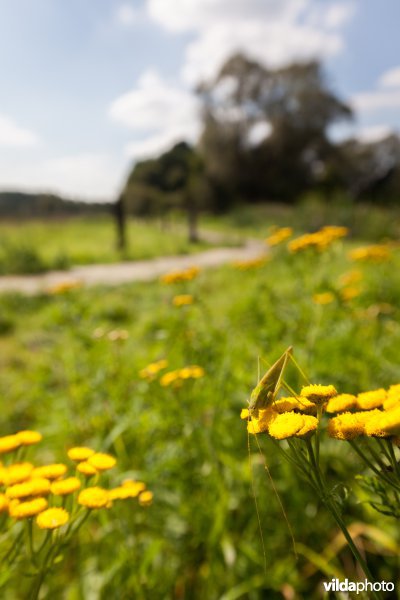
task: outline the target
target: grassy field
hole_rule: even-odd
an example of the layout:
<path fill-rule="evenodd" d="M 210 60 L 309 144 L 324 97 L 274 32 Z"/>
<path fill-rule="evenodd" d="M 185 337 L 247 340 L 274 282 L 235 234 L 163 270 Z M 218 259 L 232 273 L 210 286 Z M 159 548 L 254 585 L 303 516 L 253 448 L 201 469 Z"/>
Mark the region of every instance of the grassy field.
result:
<path fill-rule="evenodd" d="M 188 242 L 185 216 L 181 214 L 171 215 L 167 221 L 129 219 L 127 229 L 127 250 L 122 253 L 116 250 L 116 235 L 114 221 L 109 217 L 79 217 L 62 220 L 36 221 L 0 221 L 0 275 L 43 272 L 51 269 L 64 270 L 74 265 L 117 262 L 123 260 L 151 259 L 158 256 L 188 254 L 203 250 L 212 245 L 241 245 L 247 237 L 264 238 L 270 227 L 296 224 L 297 231 L 311 231 L 331 222 L 350 227 L 352 236 L 359 240 L 379 241 L 388 237 L 398 239 L 400 235 L 400 210 L 367 205 L 355 205 L 339 198 L 331 202 L 322 202 L 320 198 L 311 196 L 293 207 L 286 205 L 273 204 L 246 206 L 242 205 L 229 213 L 217 216 L 203 215 L 199 218 L 200 242 L 193 244 Z"/>
<path fill-rule="evenodd" d="M 73 265 L 117 262 L 123 260 L 132 260 L 147 259 L 164 255 L 187 254 L 206 249 L 211 244 L 204 240 L 196 244 L 190 244 L 187 240 L 187 234 L 182 219 L 173 219 L 168 223 L 163 225 L 158 221 L 138 221 L 131 218 L 128 222 L 127 232 L 128 246 L 126 252 L 122 253 L 116 250 L 116 236 L 114 223 L 110 217 L 80 218 L 76 217 L 64 220 L 8 222 L 0 223 L 0 274 L 17 273 L 32 273 L 41 272 L 51 269 L 67 269 Z"/>
<path fill-rule="evenodd" d="M 292 344 L 297 360 L 313 382 L 335 385 L 339 392 L 355 393 L 400 383 L 398 350 L 400 343 L 400 255 L 394 247 L 385 261 L 356 263 L 347 255 L 359 242 L 337 241 L 321 253 L 311 250 L 290 254 L 284 245 L 274 248 L 267 260 L 202 272 L 190 281 L 128 285 L 117 288 L 76 289 L 62 294 L 25 298 L 14 294 L 0 296 L 0 394 L 3 399 L 1 435 L 24 429 L 40 430 L 45 439 L 27 455 L 37 463 L 62 462 L 70 446 L 89 446 L 117 457 L 117 466 L 102 476 L 102 486 L 115 487 L 125 478 L 141 479 L 154 494 L 153 505 L 144 508 L 132 500 L 114 503 L 112 508 L 96 511 L 58 557 L 42 588 L 43 598 L 88 599 L 257 599 L 322 598 L 322 582 L 335 576 L 356 580 L 361 577 L 332 517 L 292 466 L 284 462 L 267 435 L 258 435 L 261 455 L 252 436 L 250 469 L 246 423 L 238 418 L 257 380 L 259 356 L 262 371 Z M 399 582 L 399 535 L 396 520 L 373 509 L 357 477 L 365 468 L 347 443 L 326 439 L 321 449 L 321 463 L 328 475 L 329 487 L 340 500 L 346 524 L 358 527 L 361 548 L 376 579 Z M 32 597 L 32 568 L 27 566 L 24 540 L 17 561 L 0 572 L 1 598 Z M 191 365 L 201 366 L 196 378 L 184 377 L 167 386 L 162 374 Z M 294 534 L 297 551 L 295 555 L 289 530 L 263 464 L 264 455 Z M 141 371 L 148 365 L 164 358 L 169 364 L 153 377 Z M 298 390 L 303 381 L 294 367 L 288 367 L 287 381 Z M 266 555 L 266 571 L 252 486 L 257 497 Z M 192 305 L 176 306 L 172 300 L 181 294 L 194 296 Z M 3 549 L 17 536 L 23 522 L 3 536 Z M 34 530 L 34 543 L 40 543 L 40 532 Z"/>

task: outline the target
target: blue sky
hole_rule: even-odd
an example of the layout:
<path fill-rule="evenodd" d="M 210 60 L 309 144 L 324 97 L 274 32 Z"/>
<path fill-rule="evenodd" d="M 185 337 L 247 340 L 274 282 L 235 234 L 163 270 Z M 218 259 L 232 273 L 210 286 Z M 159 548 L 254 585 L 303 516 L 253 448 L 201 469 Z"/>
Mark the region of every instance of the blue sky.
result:
<path fill-rule="evenodd" d="M 54 191 L 75 198 L 106 200 L 116 196 L 134 160 L 162 151 L 183 137 L 195 142 L 200 130 L 197 101 L 191 90 L 200 79 L 213 76 L 220 65 L 232 52 L 241 50 L 274 68 L 297 59 L 322 58 L 331 87 L 355 108 L 357 117 L 351 128 L 336 130 L 336 136 L 356 135 L 365 140 L 379 139 L 391 129 L 400 131 L 400 38 L 398 34 L 400 7 L 398 0 L 289 0 L 83 0 L 0 0 L 0 189 L 16 189 Z"/>

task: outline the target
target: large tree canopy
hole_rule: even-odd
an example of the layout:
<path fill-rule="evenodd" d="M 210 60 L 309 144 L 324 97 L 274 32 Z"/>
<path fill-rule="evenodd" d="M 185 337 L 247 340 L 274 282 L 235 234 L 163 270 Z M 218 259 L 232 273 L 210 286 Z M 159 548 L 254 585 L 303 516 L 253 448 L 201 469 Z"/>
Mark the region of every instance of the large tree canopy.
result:
<path fill-rule="evenodd" d="M 267 198 L 293 200 L 305 189 L 322 178 L 329 162 L 336 151 L 328 136 L 328 128 L 337 121 L 351 117 L 351 109 L 333 94 L 327 86 L 318 62 L 295 64 L 273 71 L 239 53 L 227 61 L 215 79 L 200 86 L 198 91 L 203 100 L 204 127 L 201 145 L 207 172 L 218 188 L 224 188 L 231 194 L 252 196 L 254 200 Z"/>

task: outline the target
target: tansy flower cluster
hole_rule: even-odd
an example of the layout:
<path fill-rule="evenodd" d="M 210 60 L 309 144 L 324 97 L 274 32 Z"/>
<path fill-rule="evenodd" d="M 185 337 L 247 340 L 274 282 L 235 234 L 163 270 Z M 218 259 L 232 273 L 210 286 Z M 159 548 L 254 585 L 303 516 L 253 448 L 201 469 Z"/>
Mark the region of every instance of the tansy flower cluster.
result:
<path fill-rule="evenodd" d="M 302 437 L 315 431 L 324 412 L 337 415 L 329 419 L 327 430 L 330 437 L 340 440 L 351 440 L 359 436 L 380 437 L 392 438 L 400 436 L 400 384 L 394 385 L 387 390 L 382 388 L 354 395 L 345 393 L 338 395 L 334 386 L 313 384 L 303 387 L 299 395 L 277 399 L 267 408 L 258 410 L 251 414 L 248 409 L 242 409 L 241 418 L 248 420 L 248 431 L 252 434 L 265 432 L 277 439 L 285 439 L 293 436 Z"/>
<path fill-rule="evenodd" d="M 328 425 L 328 433 L 333 438 L 341 440 L 352 440 L 361 436 L 384 438 L 395 438 L 400 435 L 400 384 L 390 386 L 388 390 L 382 388 L 354 395 L 348 394 L 341 394 L 329 402 L 326 409 L 328 413 L 333 413 L 337 415 L 330 419 Z"/>
<path fill-rule="evenodd" d="M 290 227 L 282 227 L 274 231 L 270 236 L 265 239 L 266 244 L 271 247 L 278 245 L 289 238 L 293 235 L 293 229 Z"/>
<path fill-rule="evenodd" d="M 161 277 L 161 282 L 165 284 L 171 284 L 183 282 L 192 280 L 199 274 L 200 270 L 198 267 L 193 266 L 181 271 L 173 272 L 166 274 Z"/>
<path fill-rule="evenodd" d="M 340 276 L 333 290 L 317 292 L 312 296 L 313 302 L 320 305 L 325 305 L 333 303 L 335 300 L 339 300 L 343 302 L 347 302 L 359 296 L 362 291 L 360 284 L 363 276 L 362 272 L 357 270 L 349 271 Z"/>
<path fill-rule="evenodd" d="M 65 280 L 67 281 L 60 282 L 51 286 L 47 289 L 47 293 L 51 295 L 61 295 L 66 293 L 72 290 L 80 288 L 82 286 L 82 282 L 75 280 Z"/>
<path fill-rule="evenodd" d="M 304 438 L 309 437 L 317 430 L 319 421 L 318 410 L 319 406 L 324 404 L 337 394 L 336 389 L 331 385 L 324 386 L 316 384 L 304 387 L 298 396 L 285 397 L 274 401 L 268 408 L 258 410 L 251 414 L 248 409 L 243 409 L 241 413 L 241 419 L 248 419 L 248 432 L 252 434 L 266 432 L 273 438 L 280 440 L 286 439 L 292 437 Z"/>
<path fill-rule="evenodd" d="M 144 379 L 151 380 L 155 379 L 159 372 L 164 369 L 168 366 L 168 361 L 165 359 L 161 359 L 161 360 L 151 363 L 139 371 L 140 378 Z"/>
<path fill-rule="evenodd" d="M 36 444 L 42 440 L 40 432 L 24 430 L 12 435 L 0 437 L 0 453 L 4 461 L 0 467 L 0 509 L 3 531 L 2 544 L 3 558 L 9 567 L 15 562 L 23 559 L 29 561 L 32 580 L 32 589 L 36 593 L 30 597 L 37 598 L 45 576 L 61 558 L 72 537 L 76 535 L 89 515 L 94 511 L 109 509 L 117 502 L 137 499 L 139 505 L 147 506 L 152 503 L 153 495 L 143 482 L 127 479 L 118 485 L 107 489 L 100 485 L 99 479 L 103 473 L 113 468 L 116 464 L 116 459 L 110 455 L 85 446 L 72 447 L 67 452 L 69 464 L 59 463 L 36 465 L 26 460 L 27 447 Z M 22 548 L 17 544 L 26 535 L 27 543 Z M 52 535 L 52 530 L 57 530 L 57 535 Z"/>
<path fill-rule="evenodd" d="M 348 233 L 348 228 L 336 226 L 326 226 L 314 233 L 308 233 L 296 238 L 288 243 L 288 248 L 291 253 L 296 253 L 310 248 L 322 251 L 329 247 L 335 240 L 345 237 Z"/>
<path fill-rule="evenodd" d="M 165 387 L 172 386 L 176 388 L 181 387 L 184 381 L 190 379 L 198 379 L 204 376 L 205 372 L 203 368 L 197 365 L 190 365 L 176 370 L 170 371 L 166 373 L 161 377 L 159 381 L 161 386 Z"/>
<path fill-rule="evenodd" d="M 375 245 L 371 245 L 354 249 L 349 252 L 349 258 L 354 261 L 377 262 L 381 262 L 389 260 L 391 256 L 391 252 L 388 246 L 381 244 L 377 244 Z"/>
<path fill-rule="evenodd" d="M 233 265 L 237 270 L 245 271 L 254 269 L 264 266 L 268 260 L 268 257 L 264 256 L 260 256 L 255 258 L 246 260 L 239 260 L 234 262 Z"/>
<path fill-rule="evenodd" d="M 174 306 L 179 307 L 185 306 L 193 304 L 194 300 L 193 296 L 189 294 L 180 294 L 182 295 L 177 295 L 173 298 L 172 302 Z"/>
<path fill-rule="evenodd" d="M 145 489 L 145 483 L 128 480 L 118 487 L 108 490 L 98 487 L 85 487 L 89 478 L 94 477 L 96 482 L 103 472 L 113 468 L 116 464 L 115 458 L 108 454 L 100 453 L 88 447 L 73 447 L 68 450 L 67 455 L 73 466 L 74 473 L 67 473 L 72 468 L 63 463 L 55 463 L 37 466 L 30 462 L 21 460 L 13 463 L 12 456 L 15 452 L 21 455 L 26 447 L 42 441 L 42 435 L 35 431 L 21 431 L 13 435 L 0 437 L 0 451 L 6 462 L 0 466 L 0 512 L 7 513 L 11 519 L 18 520 L 37 517 L 36 522 L 41 529 L 53 529 L 61 526 L 73 519 L 82 507 L 91 509 L 98 508 L 110 508 L 114 500 L 138 497 L 140 505 L 151 504 L 152 494 Z M 70 504 L 70 511 L 58 505 L 58 500 L 76 494 Z"/>
<path fill-rule="evenodd" d="M 357 394 L 338 393 L 333 385 L 308 384 L 297 394 L 282 380 L 287 364 L 288 349 L 267 372 L 250 395 L 250 409 L 242 409 L 241 418 L 246 419 L 249 434 L 267 434 L 274 444 L 277 451 L 291 466 L 296 468 L 300 477 L 306 481 L 330 513 L 343 534 L 354 556 L 368 578 L 372 578 L 368 565 L 354 543 L 343 516 L 343 505 L 334 490 L 338 488 L 337 482 L 331 483 L 331 474 L 327 475 L 321 465 L 321 442 L 326 429 L 329 436 L 334 439 L 347 441 L 371 475 L 358 474 L 357 479 L 371 497 L 370 505 L 383 514 L 400 518 L 398 496 L 400 489 L 399 449 L 400 445 L 400 384 L 393 385 L 387 390 L 381 388 Z M 287 389 L 294 395 L 282 398 L 278 397 L 281 386 Z M 293 358 L 294 363 L 302 377 L 306 377 Z M 261 443 L 257 442 L 258 450 L 262 449 Z M 294 350 L 290 346 L 290 357 Z"/>

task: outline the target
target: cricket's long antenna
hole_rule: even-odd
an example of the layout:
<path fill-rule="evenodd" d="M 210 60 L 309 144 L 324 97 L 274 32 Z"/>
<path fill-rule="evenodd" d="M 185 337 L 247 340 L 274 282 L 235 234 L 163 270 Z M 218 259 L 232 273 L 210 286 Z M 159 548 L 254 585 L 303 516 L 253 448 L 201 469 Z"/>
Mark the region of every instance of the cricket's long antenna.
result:
<path fill-rule="evenodd" d="M 302 369 L 296 360 L 293 355 L 293 353 L 292 352 L 289 356 L 290 360 L 292 361 L 296 368 L 300 373 L 307 385 L 310 385 L 310 381 L 307 376 Z"/>
<path fill-rule="evenodd" d="M 262 452 L 257 435 L 255 434 L 256 441 L 259 452 L 262 458 L 265 470 L 266 471 L 274 493 L 277 499 L 282 513 L 286 522 L 291 539 L 296 560 L 298 559 L 295 540 L 293 530 L 292 528 L 278 491 L 266 461 L 265 456 Z"/>
<path fill-rule="evenodd" d="M 261 543 L 262 547 L 264 562 L 264 570 L 267 575 L 267 560 L 265 544 L 262 528 L 261 520 L 260 515 L 256 493 L 252 467 L 251 457 L 250 436 L 249 432 L 247 432 L 248 454 L 249 466 L 251 477 L 252 492 L 255 506 L 258 523 L 259 530 Z M 251 417 L 249 414 L 248 420 L 248 424 L 251 423 Z"/>

